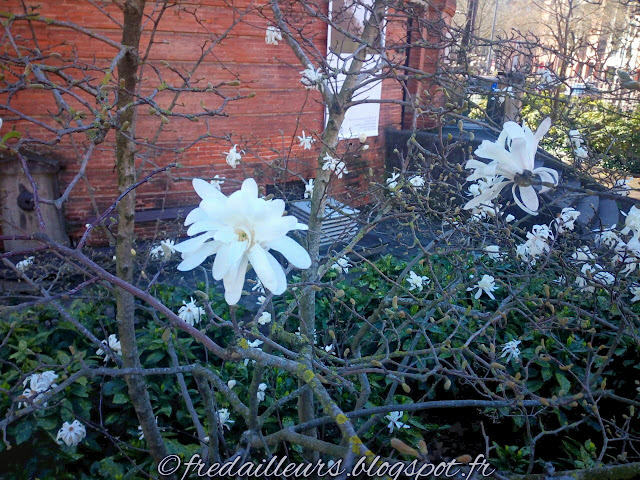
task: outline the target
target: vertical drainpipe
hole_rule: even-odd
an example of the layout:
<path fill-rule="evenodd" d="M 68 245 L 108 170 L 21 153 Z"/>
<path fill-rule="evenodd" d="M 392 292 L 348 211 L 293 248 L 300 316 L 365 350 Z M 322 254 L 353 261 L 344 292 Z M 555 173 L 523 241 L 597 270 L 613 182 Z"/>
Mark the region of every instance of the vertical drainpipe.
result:
<path fill-rule="evenodd" d="M 412 39 L 413 21 L 413 17 L 409 17 L 407 27 L 407 45 L 405 59 L 405 67 L 409 67 L 410 63 L 411 45 Z M 401 130 L 405 130 L 406 126 L 406 121 L 405 117 L 406 105 L 403 103 L 401 109 Z M 403 102 L 407 102 L 410 96 L 410 92 L 408 92 L 408 82 L 406 87 L 403 91 Z M 405 74 L 407 71 L 405 69 Z"/>

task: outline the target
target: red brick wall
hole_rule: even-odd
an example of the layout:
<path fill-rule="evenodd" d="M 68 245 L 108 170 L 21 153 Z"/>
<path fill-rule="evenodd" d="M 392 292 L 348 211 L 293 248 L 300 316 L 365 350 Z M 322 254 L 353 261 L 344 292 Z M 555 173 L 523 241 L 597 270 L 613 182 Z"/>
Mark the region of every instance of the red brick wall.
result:
<path fill-rule="evenodd" d="M 202 117 L 198 123 L 172 116 L 155 143 L 164 150 L 156 151 L 140 146 L 140 179 L 156 168 L 177 161 L 181 166 L 166 174 L 160 174 L 137 190 L 138 210 L 197 204 L 198 199 L 187 179 L 194 177 L 210 178 L 217 174 L 230 179 L 222 186 L 225 192 L 235 190 L 238 181 L 254 175 L 262 185 L 273 183 L 275 172 L 268 167 L 271 160 L 284 157 L 289 159 L 288 166 L 309 179 L 312 175 L 319 144 L 304 152 L 292 138 L 304 131 L 318 137 L 323 127 L 324 113 L 319 92 L 305 90 L 300 83 L 299 62 L 284 41 L 277 46 L 265 44 L 264 33 L 269 21 L 254 6 L 202 62 L 192 79 L 198 87 L 238 79 L 241 85 L 222 88 L 222 93 L 231 96 L 255 93 L 255 97 L 230 102 L 224 110 L 226 117 Z M 167 61 L 173 68 L 190 70 L 199 58 L 202 45 L 224 32 L 249 4 L 247 0 L 235 1 L 236 12 L 221 0 L 204 0 L 199 2 L 181 1 L 178 8 L 170 8 L 164 13 L 143 72 L 143 94 L 148 95 L 160 85 L 160 79 L 151 66 L 157 68 L 168 85 L 180 85 L 179 77 L 162 63 Z M 114 171 L 114 135 L 112 130 L 92 157 L 84 179 L 79 181 L 64 209 L 69 234 L 77 239 L 89 219 L 109 206 L 116 197 L 116 175 Z M 40 22 L 32 22 L 41 51 L 75 56 L 87 66 L 86 71 L 69 70 L 74 77 L 92 76 L 94 85 L 104 76 L 99 70 L 110 63 L 116 52 L 114 48 L 72 29 Z M 370 148 L 358 162 L 346 162 L 351 173 L 334 185 L 333 194 L 355 204 L 364 201 L 350 194 L 368 183 L 365 174 L 371 167 L 376 174 L 383 172 L 384 130 L 387 126 L 401 127 L 401 106 L 382 104 L 380 119 L 380 136 L 368 140 Z M 25 2 L 29 5 L 40 5 L 40 16 L 76 23 L 89 30 L 118 41 L 121 33 L 116 23 L 87 2 L 79 0 L 39 0 Z M 62 168 L 59 178 L 62 191 L 78 171 L 80 156 L 87 141 L 85 133 L 64 139 L 46 153 L 60 160 Z M 14 95 L 11 105 L 37 121 L 53 124 L 48 112 L 58 111 L 51 93 L 43 90 L 27 90 Z M 213 93 L 187 93 L 181 97 L 173 113 L 202 112 L 201 102 L 209 109 L 219 108 L 222 100 Z M 151 142 L 161 125 L 161 118 L 148 114 L 149 106 L 140 106 L 135 133 L 142 142 Z M 8 112 L 0 110 L 6 126 L 12 125 L 34 137 L 49 138 L 51 133 Z M 320 52 L 326 51 L 327 25 L 320 21 L 307 25 L 306 32 Z M 235 143 L 246 152 L 238 169 L 231 169 L 225 162 L 225 152 Z M 11 28 L 20 45 L 33 46 L 31 30 L 21 21 Z M 403 99 L 403 90 L 397 82 L 386 80 L 383 84 L 383 99 Z M 400 41 L 406 34 L 406 26 L 396 21 L 387 27 L 387 39 Z M 417 66 L 433 71 L 436 51 L 411 58 Z M 211 136 L 178 153 L 168 153 L 168 149 L 186 145 L 207 132 L 207 125 Z M 157 93 L 154 99 L 160 106 L 167 107 L 174 93 L 165 90 Z M 5 0 L 2 9 L 22 14 L 21 1 Z M 152 235 L 156 226 L 140 224 L 140 236 Z M 117 22 L 123 15 L 112 4 L 105 9 Z M 84 109 L 80 103 L 66 96 L 75 109 Z M 147 32 L 141 52 L 145 52 L 151 38 Z M 84 94 L 85 99 L 95 106 L 95 100 Z M 153 14 L 154 2 L 150 2 L 149 14 Z M 339 148 L 339 153 L 346 148 L 345 140 Z M 55 64 L 55 57 L 46 61 Z"/>

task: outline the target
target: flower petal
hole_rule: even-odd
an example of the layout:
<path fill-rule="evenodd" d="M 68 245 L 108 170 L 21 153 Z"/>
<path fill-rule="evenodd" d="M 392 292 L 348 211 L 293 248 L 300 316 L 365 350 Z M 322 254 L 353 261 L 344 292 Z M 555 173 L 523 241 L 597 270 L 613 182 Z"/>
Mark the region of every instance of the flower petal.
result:
<path fill-rule="evenodd" d="M 241 298 L 242 290 L 245 280 L 248 263 L 247 258 L 243 257 L 237 269 L 228 272 L 228 273 L 223 279 L 223 283 L 225 290 L 225 301 L 230 305 L 236 305 Z"/>
<path fill-rule="evenodd" d="M 255 244 L 248 253 L 248 259 L 260 280 L 265 288 L 275 293 L 275 289 L 277 289 L 277 280 L 276 275 L 267 257 L 267 253 L 261 245 Z"/>
<path fill-rule="evenodd" d="M 533 186 L 519 187 L 515 184 L 512 188 L 513 197 L 516 203 L 519 207 L 528 213 L 534 215 L 538 215 L 537 211 L 539 207 L 539 201 L 537 193 Z M 516 189 L 520 195 L 522 200 L 517 196 Z"/>
<path fill-rule="evenodd" d="M 205 244 L 199 249 L 195 251 L 191 252 L 184 256 L 183 257 L 183 261 L 176 267 L 180 271 L 188 271 L 200 265 L 209 256 L 215 254 L 220 246 L 219 242 L 210 242 Z"/>
<path fill-rule="evenodd" d="M 298 243 L 290 237 L 285 236 L 270 242 L 265 246 L 281 253 L 288 261 L 296 267 L 302 269 L 308 269 L 311 265 L 311 260 L 307 251 Z"/>

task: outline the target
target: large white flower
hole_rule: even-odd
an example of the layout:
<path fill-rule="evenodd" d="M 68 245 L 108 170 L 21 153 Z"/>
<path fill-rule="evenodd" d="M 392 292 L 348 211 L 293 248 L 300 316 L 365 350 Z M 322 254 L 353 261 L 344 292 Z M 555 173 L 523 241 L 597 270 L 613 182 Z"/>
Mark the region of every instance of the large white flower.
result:
<path fill-rule="evenodd" d="M 280 29 L 275 26 L 269 26 L 266 30 L 265 36 L 265 40 L 266 44 L 271 45 L 278 45 L 278 41 L 283 41 L 282 35 Z"/>
<path fill-rule="evenodd" d="M 298 136 L 299 142 L 300 140 L 300 144 L 299 146 L 303 147 L 304 151 L 312 148 L 312 144 L 316 140 L 311 136 L 305 136 L 305 132 L 303 129 L 302 134 L 302 136 Z"/>
<path fill-rule="evenodd" d="M 195 300 L 191 297 L 188 303 L 183 300 L 183 306 L 181 306 L 179 310 L 178 315 L 181 319 L 187 323 L 192 326 L 200 322 L 201 317 L 205 315 L 205 310 L 201 307 L 197 306 Z"/>
<path fill-rule="evenodd" d="M 236 144 L 228 151 L 230 152 L 225 152 L 222 154 L 226 156 L 226 161 L 231 167 L 235 169 L 237 165 L 240 161 L 242 157 L 241 156 L 240 152 L 237 151 L 237 144 Z M 244 153 L 244 151 L 241 152 Z"/>
<path fill-rule="evenodd" d="M 102 344 L 107 343 L 108 347 L 117 355 L 122 355 L 121 344 L 116 335 L 111 333 L 108 338 L 107 342 L 103 341 Z M 103 348 L 98 348 L 95 354 L 99 356 L 104 355 L 104 361 L 107 362 L 109 358 L 109 356 Z"/>
<path fill-rule="evenodd" d="M 45 371 L 38 374 L 33 374 L 25 379 L 22 386 L 26 387 L 22 394 L 24 397 L 28 397 L 33 403 L 40 403 L 42 400 L 42 394 L 52 388 L 58 386 L 54 383 L 58 376 L 54 371 Z M 18 405 L 19 409 L 23 403 L 26 407 L 28 402 L 20 402 Z M 44 402 L 43 406 L 46 407 L 48 403 Z M 29 387 L 26 386 L 28 382 Z"/>
<path fill-rule="evenodd" d="M 471 209 L 488 202 L 499 195 L 503 188 L 511 183 L 514 200 L 519 207 L 528 213 L 536 216 L 539 205 L 538 193 L 532 184 L 533 177 L 538 177 L 542 182 L 557 185 L 558 181 L 558 174 L 555 170 L 544 167 L 535 168 L 535 157 L 539 141 L 550 128 L 551 121 L 548 117 L 540 125 L 535 134 L 526 126 L 520 126 L 514 122 L 505 123 L 502 131 L 496 142 L 485 141 L 476 149 L 475 154 L 480 157 L 490 159 L 491 163 L 487 164 L 474 159 L 470 160 L 466 163 L 466 169 L 473 169 L 474 173 L 468 177 L 466 181 L 474 181 L 478 179 L 500 176 L 502 180 L 488 188 L 465 205 L 464 209 Z M 538 192 L 542 193 L 549 190 L 548 186 L 542 185 Z"/>
<path fill-rule="evenodd" d="M 268 250 L 278 251 L 295 267 L 305 269 L 311 267 L 311 259 L 305 249 L 286 235 L 290 230 L 306 230 L 307 226 L 298 222 L 294 216 L 283 216 L 285 204 L 281 199 L 267 200 L 258 197 L 258 186 L 253 178 L 244 180 L 241 189 L 227 197 L 202 179 L 193 179 L 193 187 L 202 199 L 199 206 L 188 214 L 184 224 L 190 226 L 187 232 L 190 236 L 199 235 L 177 245 L 175 249 L 183 254 L 183 261 L 176 267 L 181 271 L 187 271 L 199 266 L 209 255 L 216 255 L 212 269 L 214 279 L 223 281 L 227 303 L 234 306 L 240 299 L 248 266 L 252 266 L 263 285 L 274 294 L 279 295 L 286 291 L 287 281 L 283 268 Z"/>
<path fill-rule="evenodd" d="M 475 296 L 476 299 L 479 299 L 482 294 L 485 293 L 492 299 L 496 299 L 495 298 L 492 292 L 498 288 L 495 284 L 495 280 L 493 276 L 485 274 L 477 284 L 473 287 L 468 287 L 466 291 L 471 291 L 477 289 Z"/>
<path fill-rule="evenodd" d="M 409 429 L 410 425 L 402 422 L 401 420 L 403 416 L 403 412 L 399 411 L 394 411 L 385 416 L 386 419 L 389 420 L 388 427 L 391 434 L 395 428 L 400 429 Z"/>
<path fill-rule="evenodd" d="M 77 446 L 86 436 L 86 429 L 84 425 L 77 420 L 74 420 L 70 425 L 69 422 L 64 422 L 62 426 L 59 430 L 56 439 L 57 443 L 61 445 L 63 441 L 68 447 Z"/>

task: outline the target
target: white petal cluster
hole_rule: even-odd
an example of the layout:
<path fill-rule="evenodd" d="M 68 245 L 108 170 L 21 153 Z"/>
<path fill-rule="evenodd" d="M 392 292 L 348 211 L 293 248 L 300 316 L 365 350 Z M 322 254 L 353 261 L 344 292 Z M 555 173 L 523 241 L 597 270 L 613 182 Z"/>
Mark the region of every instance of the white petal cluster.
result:
<path fill-rule="evenodd" d="M 321 69 L 316 70 L 310 65 L 304 70 L 299 72 L 301 76 L 300 81 L 307 90 L 318 90 L 322 87 L 322 83 L 323 77 Z"/>
<path fill-rule="evenodd" d="M 313 193 L 314 185 L 314 179 L 309 179 L 309 180 L 305 185 L 304 199 L 311 198 L 311 197 Z"/>
<path fill-rule="evenodd" d="M 503 188 L 511 184 L 514 201 L 524 211 L 533 215 L 537 215 L 539 204 L 538 194 L 549 190 L 549 186 L 542 185 L 538 192 L 532 184 L 533 177 L 537 177 L 540 181 L 557 186 L 559 177 L 555 170 L 544 167 L 535 168 L 535 157 L 539 141 L 549 129 L 551 124 L 550 118 L 546 118 L 540 125 L 538 129 L 534 134 L 527 126 L 520 126 L 514 122 L 505 123 L 502 131 L 496 142 L 485 141 L 474 151 L 477 156 L 491 160 L 489 165 L 473 159 L 466 162 L 466 168 L 474 170 L 473 174 L 468 177 L 466 181 L 472 181 L 491 178 L 496 176 L 500 177 L 500 181 L 485 190 L 466 204 L 464 209 L 472 209 L 480 205 L 485 204 L 498 196 Z"/>
<path fill-rule="evenodd" d="M 273 25 L 266 28 L 265 39 L 265 43 L 268 45 L 278 45 L 278 41 L 283 41 L 282 35 L 280 29 Z"/>
<path fill-rule="evenodd" d="M 108 336 L 107 342 L 102 341 L 103 346 L 106 343 L 113 352 L 118 355 L 122 355 L 121 344 L 116 335 L 112 334 Z M 109 360 L 109 356 L 106 352 L 106 350 L 102 348 L 98 348 L 96 351 L 96 355 L 100 356 L 104 355 L 104 362 L 107 362 Z"/>
<path fill-rule="evenodd" d="M 398 173 L 393 173 L 390 177 L 386 179 L 386 184 L 389 189 L 394 190 L 398 185 L 398 179 L 401 175 Z"/>
<path fill-rule="evenodd" d="M 500 213 L 500 205 L 494 205 L 493 198 L 476 205 L 469 209 L 472 215 L 472 220 L 480 220 L 495 216 Z M 476 182 L 471 184 L 468 188 L 469 195 L 473 196 L 474 199 L 482 195 L 493 186 L 502 181 L 502 177 L 495 176 L 491 177 L 478 179 Z"/>
<path fill-rule="evenodd" d="M 197 208 L 190 212 L 185 221 L 185 225 L 191 225 L 186 233 L 190 236 L 199 235 L 177 245 L 176 250 L 182 253 L 183 261 L 176 267 L 181 271 L 188 271 L 198 266 L 211 255 L 216 255 L 212 268 L 213 279 L 223 280 L 226 302 L 231 305 L 236 305 L 241 296 L 247 270 L 250 263 L 262 284 L 275 295 L 280 295 L 286 290 L 287 282 L 283 268 L 269 251 L 274 250 L 279 252 L 295 267 L 305 269 L 311 267 L 311 260 L 305 249 L 286 234 L 293 230 L 306 230 L 307 226 L 298 222 L 294 216 L 284 216 L 285 204 L 281 199 L 266 200 L 258 197 L 258 186 L 253 178 L 244 180 L 241 189 L 227 197 L 202 179 L 193 179 L 194 188 L 202 200 Z"/>
<path fill-rule="evenodd" d="M 236 380 L 235 380 L 232 379 L 227 382 L 227 385 L 229 389 L 233 389 L 236 385 L 237 384 Z"/>
<path fill-rule="evenodd" d="M 479 299 L 484 292 L 492 299 L 496 299 L 495 298 L 492 292 L 498 288 L 495 283 L 495 280 L 493 276 L 485 274 L 480 280 L 474 287 L 468 287 L 466 291 L 471 291 L 477 289 L 475 295 L 475 299 Z"/>
<path fill-rule="evenodd" d="M 190 325 L 193 326 L 201 321 L 201 317 L 205 316 L 205 310 L 201 307 L 197 306 L 195 300 L 191 297 L 188 303 L 184 301 L 178 312 L 178 316 L 184 321 Z"/>
<path fill-rule="evenodd" d="M 575 223 L 576 219 L 580 216 L 580 212 L 575 209 L 571 207 L 563 208 L 559 217 L 555 219 L 555 223 L 557 231 L 557 233 L 563 233 L 569 231 L 573 231 L 575 227 Z"/>
<path fill-rule="evenodd" d="M 54 371 L 45 371 L 38 374 L 33 374 L 22 382 L 25 388 L 21 396 L 27 397 L 35 404 L 42 402 L 42 394 L 52 388 L 54 388 L 58 385 L 54 383 L 58 376 Z M 29 402 L 20 402 L 18 405 L 19 409 L 23 405 L 28 407 Z M 43 406 L 46 407 L 48 403 L 44 402 Z"/>
<path fill-rule="evenodd" d="M 640 284 L 634 283 L 629 288 L 630 292 L 633 296 L 630 301 L 633 303 L 640 301 Z"/>
<path fill-rule="evenodd" d="M 576 250 L 571 256 L 574 261 L 579 263 L 584 262 L 591 261 L 596 259 L 595 255 L 593 254 L 588 246 L 579 246 Z"/>
<path fill-rule="evenodd" d="M 226 156 L 226 161 L 228 165 L 235 169 L 242 158 L 241 153 L 237 151 L 237 143 L 227 152 L 222 153 Z M 243 153 L 245 151 L 240 151 Z"/>
<path fill-rule="evenodd" d="M 617 264 L 622 264 L 624 265 L 621 271 L 624 275 L 628 275 L 636 270 L 640 262 L 640 238 L 634 236 L 626 242 L 620 241 L 615 248 L 616 253 L 613 260 Z"/>
<path fill-rule="evenodd" d="M 618 234 L 615 230 L 615 224 L 611 228 L 600 230 L 596 232 L 595 238 L 595 242 L 597 246 L 603 246 L 607 248 L 613 248 L 617 246 L 622 240 Z"/>
<path fill-rule="evenodd" d="M 407 276 L 407 281 L 410 285 L 409 290 L 412 291 L 416 289 L 420 292 L 423 290 L 424 283 L 428 285 L 430 281 L 429 277 L 425 276 L 421 276 L 417 274 L 413 271 L 410 271 L 408 278 Z"/>
<path fill-rule="evenodd" d="M 501 353 L 500 358 L 506 357 L 506 362 L 509 362 L 513 358 L 518 359 L 521 353 L 518 347 L 522 341 L 516 340 L 511 340 L 504 345 Z"/>
<path fill-rule="evenodd" d="M 409 179 L 409 184 L 413 186 L 415 188 L 423 188 L 426 183 L 425 179 L 423 177 L 419 175 L 415 175 Z"/>
<path fill-rule="evenodd" d="M 34 256 L 30 256 L 16 263 L 16 269 L 22 272 L 26 271 L 33 263 L 35 258 Z"/>
<path fill-rule="evenodd" d="M 331 268 L 336 270 L 345 274 L 349 272 L 349 268 L 353 266 L 353 265 L 349 263 L 349 259 L 346 257 L 341 257 L 334 262 Z"/>
<path fill-rule="evenodd" d="M 77 446 L 86 436 L 86 427 L 76 419 L 71 424 L 68 422 L 64 422 L 62 426 L 59 430 L 56 439 L 57 443 L 61 445 L 63 441 L 68 447 Z"/>
<path fill-rule="evenodd" d="M 502 254 L 500 252 L 500 247 L 497 245 L 490 245 L 485 247 L 484 246 L 484 251 L 487 256 L 492 260 L 498 260 L 502 258 Z"/>
<path fill-rule="evenodd" d="M 627 234 L 632 232 L 634 237 L 640 236 L 640 209 L 633 205 L 629 211 L 626 215 L 625 223 L 625 227 L 621 231 L 622 234 Z"/>
<path fill-rule="evenodd" d="M 537 260 L 540 256 L 549 252 L 551 248 L 549 242 L 554 239 L 551 229 L 546 225 L 534 225 L 531 232 L 527 232 L 527 239 L 524 244 L 519 245 L 516 250 L 516 254 L 521 260 L 530 265 L 535 265 Z"/>
<path fill-rule="evenodd" d="M 613 189 L 614 193 L 623 196 L 629 196 L 631 188 L 630 181 L 633 178 L 629 177 L 631 178 L 620 179 L 615 182 Z"/>
<path fill-rule="evenodd" d="M 324 158 L 323 157 L 324 163 L 322 169 L 326 171 L 330 170 L 335 173 L 338 178 L 342 178 L 344 174 L 348 174 L 349 173 L 344 162 L 340 161 L 340 160 L 330 156 L 329 154 L 326 154 Z"/>
<path fill-rule="evenodd" d="M 402 422 L 401 420 L 403 416 L 403 412 L 399 411 L 394 411 L 385 416 L 385 418 L 390 421 L 387 426 L 389 428 L 389 432 L 392 433 L 396 429 L 409 429 L 410 425 Z"/>
<path fill-rule="evenodd" d="M 152 259 L 158 260 L 162 258 L 170 259 L 171 255 L 175 252 L 175 241 L 170 239 L 160 241 L 160 244 L 152 248 L 150 252 L 150 255 Z"/>
<path fill-rule="evenodd" d="M 581 133 L 577 130 L 574 129 L 569 131 L 569 137 L 570 143 L 573 149 L 575 156 L 579 158 L 584 159 L 588 158 L 588 152 L 583 145 L 583 141 Z"/>
<path fill-rule="evenodd" d="M 272 318 L 271 314 L 268 312 L 263 312 L 259 318 L 258 319 L 258 324 L 263 325 L 265 325 L 271 322 Z"/>
<path fill-rule="evenodd" d="M 307 136 L 305 135 L 305 131 L 303 129 L 302 134 L 302 136 L 298 136 L 297 138 L 299 139 L 300 143 L 299 147 L 303 147 L 304 150 L 309 150 L 312 148 L 312 144 L 316 141 L 315 140 L 312 136 Z"/>
<path fill-rule="evenodd" d="M 590 265 L 585 263 L 581 269 L 582 276 L 577 276 L 575 283 L 581 291 L 591 293 L 595 292 L 596 286 L 594 282 L 600 286 L 610 286 L 615 282 L 615 278 L 611 273 L 604 271 L 602 267 L 598 264 Z"/>
<path fill-rule="evenodd" d="M 228 409 L 224 408 L 218 410 L 218 420 L 222 430 L 226 427 L 229 431 L 231 427 L 235 422 L 235 421 L 230 419 L 230 413 Z"/>
<path fill-rule="evenodd" d="M 265 392 L 268 387 L 265 383 L 261 383 L 260 385 L 259 383 L 257 394 L 256 394 L 258 402 L 260 402 L 264 401 L 265 397 Z"/>

